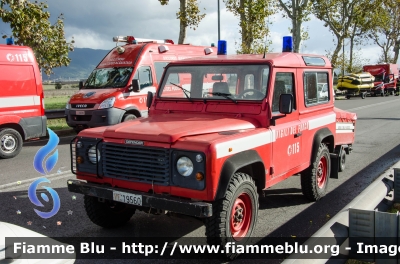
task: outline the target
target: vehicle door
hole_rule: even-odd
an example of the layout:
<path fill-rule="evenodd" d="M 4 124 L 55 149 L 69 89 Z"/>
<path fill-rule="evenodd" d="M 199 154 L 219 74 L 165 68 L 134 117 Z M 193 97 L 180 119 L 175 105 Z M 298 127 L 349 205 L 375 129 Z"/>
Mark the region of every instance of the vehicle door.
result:
<path fill-rule="evenodd" d="M 274 136 L 272 162 L 273 172 L 272 179 L 287 175 L 289 171 L 299 166 L 299 162 L 302 148 L 301 135 L 298 130 L 300 122 L 299 121 L 299 113 L 296 92 L 295 69 L 280 69 L 274 73 L 272 99 L 271 103 L 272 120 L 275 120 L 275 125 L 271 126 Z M 285 115 L 279 112 L 279 99 L 281 94 L 292 94 L 294 99 L 293 104 L 293 113 Z"/>

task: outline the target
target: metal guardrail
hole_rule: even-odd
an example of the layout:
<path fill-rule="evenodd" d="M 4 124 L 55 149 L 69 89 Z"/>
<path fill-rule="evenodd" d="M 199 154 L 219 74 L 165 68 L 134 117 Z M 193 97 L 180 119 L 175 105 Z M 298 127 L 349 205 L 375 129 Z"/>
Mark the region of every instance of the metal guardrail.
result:
<path fill-rule="evenodd" d="M 49 119 L 54 119 L 65 118 L 65 109 L 57 109 L 53 110 L 45 110 L 45 114 L 48 120 Z"/>
<path fill-rule="evenodd" d="M 326 245 L 327 239 L 330 243 L 332 238 L 336 241 L 336 245 L 340 246 L 340 253 L 344 256 L 339 259 L 333 259 L 330 253 L 326 252 L 323 254 L 314 255 L 314 259 L 305 259 L 301 253 L 293 253 L 281 263 L 284 264 L 307 264 L 311 263 L 315 264 L 336 263 L 345 263 L 350 256 L 347 248 L 349 245 L 349 230 L 350 222 L 349 211 L 354 209 L 371 210 L 374 212 L 379 204 L 385 199 L 386 199 L 388 194 L 395 189 L 395 184 L 391 179 L 392 171 L 400 166 L 400 161 L 399 161 L 379 177 L 347 205 L 337 214 L 307 240 L 303 245 L 307 245 L 308 248 L 315 248 L 316 245 Z"/>

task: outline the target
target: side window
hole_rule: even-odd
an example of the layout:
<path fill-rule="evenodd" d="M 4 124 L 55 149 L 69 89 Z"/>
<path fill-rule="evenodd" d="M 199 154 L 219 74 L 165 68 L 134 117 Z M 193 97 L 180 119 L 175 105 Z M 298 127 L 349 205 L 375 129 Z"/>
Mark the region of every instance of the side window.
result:
<path fill-rule="evenodd" d="M 272 103 L 272 112 L 279 112 L 279 105 L 280 95 L 283 94 L 292 94 L 294 99 L 294 109 L 296 109 L 296 102 L 294 90 L 294 74 L 292 73 L 282 73 L 278 72 L 277 74 L 276 72 L 274 87 Z"/>
<path fill-rule="evenodd" d="M 329 101 L 329 91 L 328 72 L 306 72 L 304 75 L 304 90 L 305 102 L 306 106 L 309 106 L 315 104 L 325 103 Z"/>
<path fill-rule="evenodd" d="M 153 85 L 152 79 L 151 68 L 148 66 L 143 66 L 139 68 L 138 69 L 135 74 L 134 79 L 138 79 L 140 84 L 140 88 L 144 88 Z"/>
<path fill-rule="evenodd" d="M 157 83 L 160 83 L 161 78 L 164 71 L 165 67 L 169 62 L 154 62 L 155 69 L 156 75 Z"/>

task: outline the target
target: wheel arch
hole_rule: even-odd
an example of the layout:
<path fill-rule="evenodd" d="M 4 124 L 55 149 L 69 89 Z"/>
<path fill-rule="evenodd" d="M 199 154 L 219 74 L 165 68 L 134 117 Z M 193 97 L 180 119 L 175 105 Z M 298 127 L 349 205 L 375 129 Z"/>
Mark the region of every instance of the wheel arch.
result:
<path fill-rule="evenodd" d="M 236 154 L 228 158 L 224 163 L 221 170 L 219 179 L 218 186 L 215 197 L 215 201 L 216 200 L 223 198 L 228 188 L 231 179 L 234 173 L 238 172 L 242 172 L 247 174 L 252 177 L 256 184 L 257 190 L 262 190 L 265 186 L 265 167 L 263 162 L 259 154 L 254 150 L 247 150 Z"/>
<path fill-rule="evenodd" d="M 330 153 L 334 153 L 334 137 L 332 132 L 327 128 L 323 128 L 319 130 L 314 134 L 314 136 L 312 145 L 312 149 L 310 161 L 311 162 L 315 159 L 318 152 L 319 146 L 321 143 L 325 143 L 327 146 Z"/>
<path fill-rule="evenodd" d="M 20 124 L 12 123 L 7 123 L 5 124 L 1 124 L 0 126 L 0 130 L 3 129 L 10 128 L 16 130 L 21 136 L 24 141 L 26 139 L 26 135 L 25 131 L 21 125 Z"/>
<path fill-rule="evenodd" d="M 125 107 L 125 112 L 121 117 L 120 122 L 122 122 L 123 118 L 126 114 L 132 114 L 136 116 L 137 117 L 141 117 L 141 113 L 137 107 L 135 106 L 130 106 L 126 108 Z"/>

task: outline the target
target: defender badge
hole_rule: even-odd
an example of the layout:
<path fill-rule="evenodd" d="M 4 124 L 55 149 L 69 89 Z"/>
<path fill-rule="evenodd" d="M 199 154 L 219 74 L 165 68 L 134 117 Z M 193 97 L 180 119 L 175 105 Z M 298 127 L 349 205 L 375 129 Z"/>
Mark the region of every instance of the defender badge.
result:
<path fill-rule="evenodd" d="M 139 140 L 132 140 L 126 139 L 125 142 L 126 144 L 137 145 L 144 145 L 144 142 Z"/>

